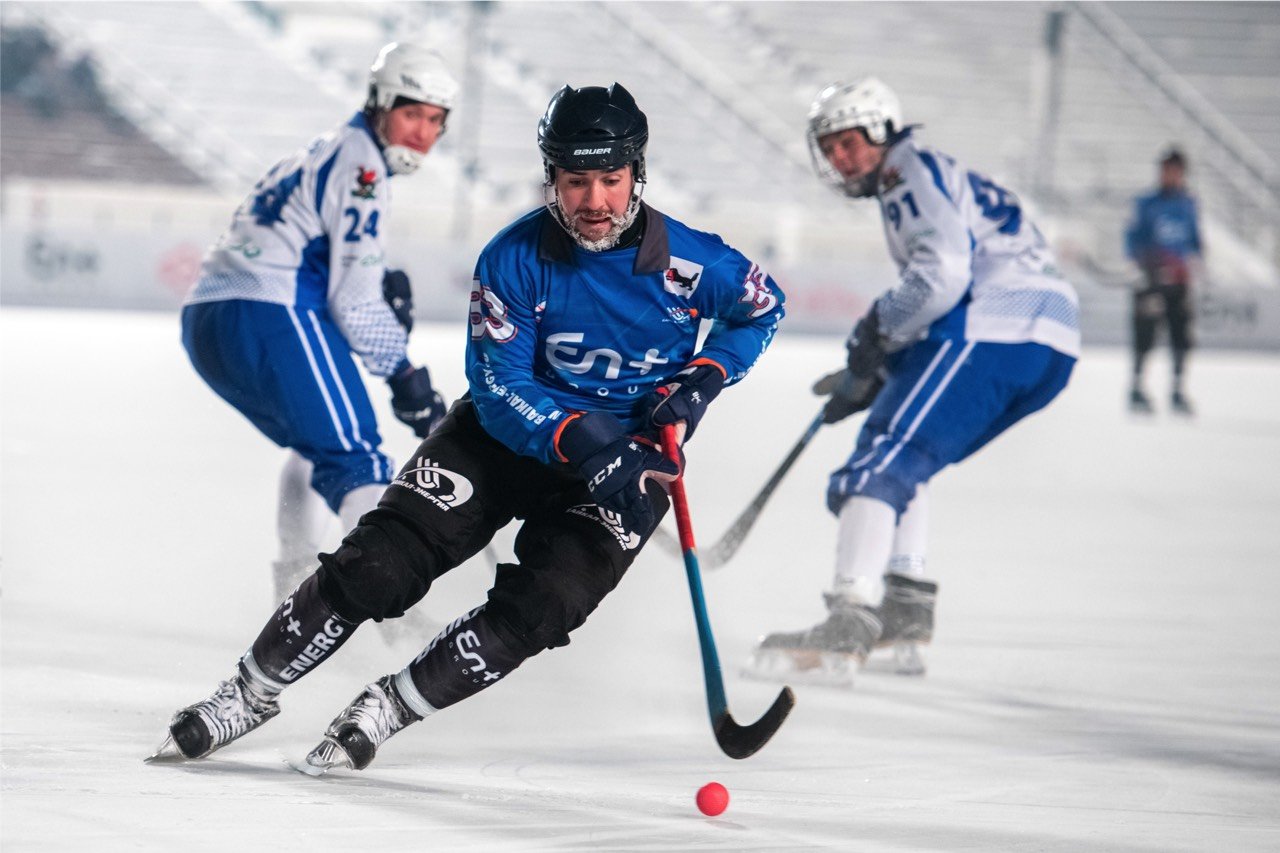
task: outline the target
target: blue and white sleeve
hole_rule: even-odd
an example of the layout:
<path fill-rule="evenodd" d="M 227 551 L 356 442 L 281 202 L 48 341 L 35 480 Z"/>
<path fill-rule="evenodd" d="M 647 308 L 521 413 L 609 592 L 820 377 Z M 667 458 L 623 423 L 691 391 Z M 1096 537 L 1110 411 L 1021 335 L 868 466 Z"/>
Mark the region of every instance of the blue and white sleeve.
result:
<path fill-rule="evenodd" d="M 898 283 L 876 300 L 881 332 L 895 343 L 907 343 L 919 338 L 932 323 L 952 310 L 962 299 L 972 281 L 972 237 L 963 216 L 964 188 L 960 182 L 949 181 L 943 166 L 923 151 L 920 158 L 914 157 L 902 165 L 903 182 L 880 198 L 886 233 L 894 257 L 901 259 Z"/>
<path fill-rule="evenodd" d="M 725 370 L 727 384 L 732 384 L 744 378 L 771 343 L 785 311 L 785 295 L 779 285 L 759 266 L 732 249 L 708 269 L 714 285 L 713 301 L 706 311 L 713 323 L 695 360 L 707 359 L 714 362 Z"/>
<path fill-rule="evenodd" d="M 387 208 L 387 191 L 385 169 L 380 157 L 376 163 L 362 162 L 346 152 L 344 147 L 336 156 L 329 174 L 320 212 L 329 240 L 330 277 L 328 302 L 332 316 L 351 348 L 360 357 L 370 374 L 381 377 L 390 376 L 406 360 L 407 334 L 382 295 L 382 280 L 385 268 L 384 246 L 382 236 Z"/>

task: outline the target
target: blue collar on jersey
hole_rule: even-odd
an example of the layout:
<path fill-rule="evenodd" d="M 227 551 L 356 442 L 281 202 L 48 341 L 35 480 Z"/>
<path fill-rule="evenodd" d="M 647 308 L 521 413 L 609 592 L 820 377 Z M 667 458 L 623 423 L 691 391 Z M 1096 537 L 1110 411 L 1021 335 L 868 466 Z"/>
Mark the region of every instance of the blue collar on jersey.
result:
<path fill-rule="evenodd" d="M 377 148 L 380 154 L 383 154 L 384 166 L 387 166 L 387 176 L 391 178 L 392 174 L 389 166 L 385 161 L 384 146 L 381 141 L 368 123 L 367 117 L 363 111 L 357 111 L 348 124 L 348 126 L 363 130 L 370 138 Z"/>
<path fill-rule="evenodd" d="M 886 149 L 890 148 L 900 142 L 911 138 L 914 130 L 923 126 L 920 124 L 909 124 L 886 139 L 885 146 Z"/>
<path fill-rule="evenodd" d="M 633 267 L 633 274 L 638 275 L 663 271 L 670 267 L 669 239 L 664 216 L 641 200 L 640 205 L 646 218 L 645 230 L 639 245 Z M 544 209 L 541 227 L 538 256 L 541 261 L 577 264 L 573 241 L 550 211 Z"/>

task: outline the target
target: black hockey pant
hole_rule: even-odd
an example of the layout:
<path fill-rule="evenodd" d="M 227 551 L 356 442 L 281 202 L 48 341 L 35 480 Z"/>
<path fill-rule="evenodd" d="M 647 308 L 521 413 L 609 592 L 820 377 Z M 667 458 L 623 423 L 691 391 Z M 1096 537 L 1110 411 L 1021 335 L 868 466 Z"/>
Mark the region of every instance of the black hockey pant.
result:
<path fill-rule="evenodd" d="M 1134 294 L 1132 318 L 1133 323 L 1134 375 L 1140 375 L 1147 355 L 1153 348 L 1159 326 L 1163 323 L 1167 324 L 1173 357 L 1175 375 L 1181 375 L 1187 352 L 1192 348 L 1192 312 L 1189 287 L 1185 284 L 1150 285 Z"/>
<path fill-rule="evenodd" d="M 292 682 L 330 656 L 362 621 L 399 617 L 425 595 L 433 581 L 479 552 L 512 519 L 524 520 L 513 544 L 517 562 L 500 564 L 486 601 L 445 628 L 408 668 L 415 687 L 432 709 L 443 708 L 486 687 L 541 650 L 562 646 L 620 580 L 653 530 L 628 531 L 593 503 L 583 480 L 568 466 L 544 464 L 512 451 L 483 431 L 469 399 L 463 398 L 415 452 L 373 510 L 366 514 L 332 554 L 320 554 L 321 568 L 284 601 L 242 662 L 255 676 L 279 687 Z M 648 491 L 657 523 L 670 505 L 664 491 L 652 482 Z"/>

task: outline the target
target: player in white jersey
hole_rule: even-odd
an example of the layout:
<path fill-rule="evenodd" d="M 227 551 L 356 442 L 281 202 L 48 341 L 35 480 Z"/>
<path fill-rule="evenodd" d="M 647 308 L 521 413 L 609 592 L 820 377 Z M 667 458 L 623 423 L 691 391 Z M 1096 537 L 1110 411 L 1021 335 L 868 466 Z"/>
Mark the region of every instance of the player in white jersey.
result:
<path fill-rule="evenodd" d="M 832 395 L 823 414 L 828 424 L 870 408 L 851 457 L 830 476 L 826 503 L 839 520 L 833 588 L 824 595 L 829 617 L 809 630 L 768 635 L 757 648 L 749 674 L 793 676 L 807 672 L 819 681 L 848 682 L 873 648 L 892 645 L 899 654 L 899 671 L 923 673 L 916 645 L 931 640 L 937 585 L 925 572 L 927 481 L 942 468 L 967 458 L 1015 422 L 1047 405 L 1065 386 L 1079 353 L 1078 301 L 1072 288 L 1059 274 L 1049 247 L 1012 192 L 947 156 L 917 144 L 891 89 L 872 77 L 852 84 L 835 84 L 821 91 L 809 113 L 808 138 L 815 168 L 823 179 L 848 196 L 878 200 L 889 250 L 899 269 L 899 280 L 874 301 L 847 341 L 847 367 L 818 381 L 814 392 Z"/>
<path fill-rule="evenodd" d="M 405 352 L 413 314 L 407 276 L 386 268 L 383 236 L 390 202 L 389 176 L 414 172 L 443 132 L 459 86 L 436 53 L 415 45 L 392 43 L 383 48 L 371 68 L 367 103 L 350 119 L 274 165 L 235 212 L 231 225 L 205 257 L 200 276 L 182 309 L 183 343 L 199 375 L 272 441 L 291 450 L 281 476 L 278 521 L 280 553 L 274 568 L 276 601 L 313 570 L 330 509 L 348 531 L 375 504 L 396 471 L 382 450 L 374 412 L 352 355 L 358 355 L 369 373 L 388 381 L 395 416 L 424 438 L 447 409 L 424 366 L 413 366 Z"/>

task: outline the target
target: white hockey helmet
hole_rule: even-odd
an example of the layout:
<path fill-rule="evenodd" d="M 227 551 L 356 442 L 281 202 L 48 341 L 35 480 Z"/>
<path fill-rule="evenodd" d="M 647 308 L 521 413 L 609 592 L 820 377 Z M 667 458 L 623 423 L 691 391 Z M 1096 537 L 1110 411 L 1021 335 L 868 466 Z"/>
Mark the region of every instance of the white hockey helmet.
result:
<path fill-rule="evenodd" d="M 894 134 L 904 128 L 898 96 L 885 84 L 876 77 L 867 77 L 851 83 L 834 83 L 824 88 L 818 95 L 809 109 L 807 135 L 811 157 L 816 171 L 827 182 L 854 196 L 871 195 L 861 181 L 855 186 L 848 185 L 820 151 L 819 140 L 828 135 L 852 128 L 861 128 L 870 142 L 877 145 L 885 145 Z"/>
<path fill-rule="evenodd" d="M 459 88 L 458 82 L 449 71 L 439 54 L 421 45 L 393 42 L 382 48 L 370 69 L 368 96 L 365 108 L 374 120 L 375 131 L 384 145 L 384 155 L 393 174 L 406 174 L 415 171 L 421 163 L 423 154 L 405 146 L 388 145 L 382 134 L 381 120 L 374 114 L 389 112 L 400 99 L 429 104 L 451 111 Z"/>
<path fill-rule="evenodd" d="M 390 110 L 398 97 L 447 109 L 452 109 L 459 87 L 458 82 L 449 71 L 439 54 L 421 45 L 393 42 L 384 46 L 370 68 L 367 108 Z"/>

